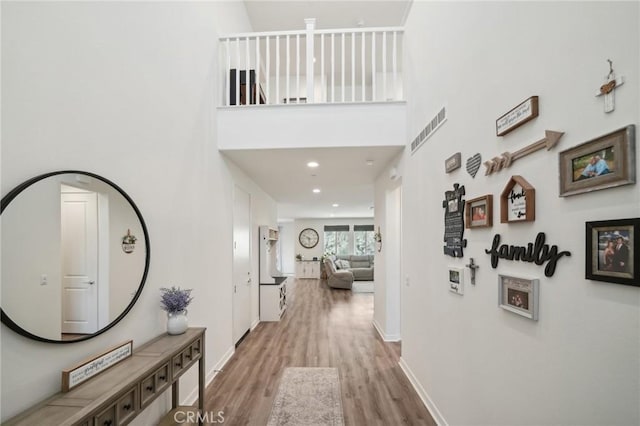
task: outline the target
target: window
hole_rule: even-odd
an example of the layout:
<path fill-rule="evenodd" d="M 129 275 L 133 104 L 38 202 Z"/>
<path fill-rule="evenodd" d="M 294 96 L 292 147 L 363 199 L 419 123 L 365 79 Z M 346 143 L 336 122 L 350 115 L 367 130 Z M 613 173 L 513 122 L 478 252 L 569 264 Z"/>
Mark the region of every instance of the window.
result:
<path fill-rule="evenodd" d="M 375 251 L 374 225 L 354 225 L 354 255 L 374 255 Z"/>
<path fill-rule="evenodd" d="M 327 253 L 337 255 L 350 255 L 349 242 L 349 225 L 338 225 L 330 226 L 328 225 L 324 227 L 324 252 Z"/>

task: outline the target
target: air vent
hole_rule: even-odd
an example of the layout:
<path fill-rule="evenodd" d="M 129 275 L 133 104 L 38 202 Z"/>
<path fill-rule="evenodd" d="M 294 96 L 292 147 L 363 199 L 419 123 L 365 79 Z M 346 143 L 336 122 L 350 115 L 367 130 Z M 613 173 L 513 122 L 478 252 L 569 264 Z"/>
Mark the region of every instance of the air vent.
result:
<path fill-rule="evenodd" d="M 442 108 L 427 124 L 411 143 L 411 153 L 414 154 L 422 145 L 446 120 L 446 108 L 442 106 Z"/>

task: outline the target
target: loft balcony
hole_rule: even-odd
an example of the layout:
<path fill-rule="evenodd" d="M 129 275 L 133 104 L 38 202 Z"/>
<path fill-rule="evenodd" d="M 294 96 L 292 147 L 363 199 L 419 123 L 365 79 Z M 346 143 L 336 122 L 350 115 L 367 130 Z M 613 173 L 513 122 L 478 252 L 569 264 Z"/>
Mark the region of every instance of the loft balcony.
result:
<path fill-rule="evenodd" d="M 403 28 L 397 27 L 315 30 L 315 19 L 305 19 L 306 30 L 236 34 L 220 37 L 220 61 L 225 69 L 218 112 L 218 138 L 220 150 L 358 146 L 405 145 L 405 124 L 406 116 L 401 65 Z"/>

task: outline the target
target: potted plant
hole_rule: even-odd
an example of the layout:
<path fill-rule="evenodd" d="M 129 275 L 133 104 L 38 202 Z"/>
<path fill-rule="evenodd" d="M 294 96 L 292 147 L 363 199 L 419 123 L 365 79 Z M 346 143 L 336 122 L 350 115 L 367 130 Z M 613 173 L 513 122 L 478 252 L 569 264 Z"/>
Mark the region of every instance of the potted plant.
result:
<path fill-rule="evenodd" d="M 302 255 L 300 254 L 296 254 L 295 258 L 296 258 L 297 261 L 301 261 L 302 259 Z"/>
<path fill-rule="evenodd" d="M 188 328 L 187 307 L 193 299 L 191 295 L 192 289 L 182 289 L 179 287 L 172 286 L 171 288 L 161 288 L 161 308 L 166 311 L 168 316 L 167 327 L 168 334 L 173 335 L 183 334 L 186 330 Z"/>

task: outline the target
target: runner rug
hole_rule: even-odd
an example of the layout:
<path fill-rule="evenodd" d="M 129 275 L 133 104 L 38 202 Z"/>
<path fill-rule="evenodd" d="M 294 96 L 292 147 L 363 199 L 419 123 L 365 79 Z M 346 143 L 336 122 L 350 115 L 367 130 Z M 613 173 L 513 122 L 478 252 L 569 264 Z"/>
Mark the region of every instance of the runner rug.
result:
<path fill-rule="evenodd" d="M 300 426 L 304 425 L 311 426 L 340 426 L 344 425 L 339 376 L 337 368 L 326 368 L 290 367 L 285 369 L 274 402 L 267 426 Z"/>

